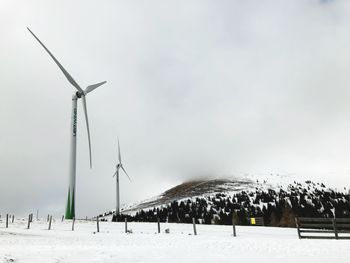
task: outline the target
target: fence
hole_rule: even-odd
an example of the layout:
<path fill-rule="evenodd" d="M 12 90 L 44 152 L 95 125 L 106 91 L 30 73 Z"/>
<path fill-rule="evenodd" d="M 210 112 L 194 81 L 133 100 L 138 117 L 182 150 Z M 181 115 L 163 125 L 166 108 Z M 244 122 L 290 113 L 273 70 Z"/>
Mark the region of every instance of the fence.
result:
<path fill-rule="evenodd" d="M 64 222 L 67 224 L 71 224 L 71 230 L 74 231 L 75 227 L 76 219 L 74 218 L 71 220 L 65 220 L 61 218 L 56 220 L 51 216 L 53 215 L 48 215 L 48 220 L 42 220 L 38 218 L 36 220 L 42 225 L 46 224 L 47 228 L 46 229 L 50 231 L 55 224 L 54 223 L 60 222 Z M 27 219 L 21 218 L 16 219 L 21 223 L 16 227 L 25 224 L 27 229 L 31 229 L 32 224 L 34 223 L 33 218 L 33 214 L 29 214 Z M 96 233 L 100 233 L 100 222 L 104 222 L 97 217 L 87 221 L 96 222 Z M 154 225 L 157 234 L 161 234 L 161 223 L 159 217 Z M 197 227 L 196 222 L 198 223 L 196 219 L 192 217 L 193 235 L 198 235 Z M 236 227 L 235 222 L 233 217 L 232 219 L 232 225 L 233 229 L 230 231 L 235 238 L 237 234 L 236 231 Z M 128 222 L 126 217 L 125 220 L 125 233 L 131 234 L 133 229 L 128 228 Z M 9 228 L 9 217 L 10 216 L 6 215 L 5 228 Z M 164 228 L 164 233 L 170 233 L 170 228 Z M 86 219 L 81 219 L 80 222 L 86 222 Z M 14 216 L 12 216 L 12 223 L 14 223 Z M 138 223 L 137 221 L 133 223 Z M 188 234 L 191 235 L 191 233 Z"/>
<path fill-rule="evenodd" d="M 301 239 L 350 239 L 350 218 L 310 218 L 300 217 L 295 219 L 297 229 L 298 237 Z"/>

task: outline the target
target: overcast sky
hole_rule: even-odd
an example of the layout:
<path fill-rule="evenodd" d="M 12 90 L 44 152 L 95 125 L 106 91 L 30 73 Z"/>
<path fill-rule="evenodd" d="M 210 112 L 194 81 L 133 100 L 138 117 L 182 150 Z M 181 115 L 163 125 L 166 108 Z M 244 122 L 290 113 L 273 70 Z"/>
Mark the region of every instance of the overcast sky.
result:
<path fill-rule="evenodd" d="M 350 171 L 350 2 L 345 0 L 226 1 L 33 1 L 0 0 L 0 188 L 0 213 L 26 214 L 38 208 L 42 214 L 63 214 L 67 190 L 71 100 L 73 88 L 52 60 L 26 29 L 28 25 L 47 46 L 82 87 L 105 80 L 108 82 L 87 96 L 92 141 L 93 169 L 89 169 L 87 136 L 80 100 L 78 105 L 77 216 L 94 215 L 115 207 L 115 182 L 112 177 L 117 159 L 117 134 L 120 138 L 124 165 L 134 182 L 121 178 L 122 203 L 134 202 L 153 196 L 174 185 L 199 175 L 226 176 L 250 174 L 289 174 L 298 181 L 308 178 L 349 186 Z"/>

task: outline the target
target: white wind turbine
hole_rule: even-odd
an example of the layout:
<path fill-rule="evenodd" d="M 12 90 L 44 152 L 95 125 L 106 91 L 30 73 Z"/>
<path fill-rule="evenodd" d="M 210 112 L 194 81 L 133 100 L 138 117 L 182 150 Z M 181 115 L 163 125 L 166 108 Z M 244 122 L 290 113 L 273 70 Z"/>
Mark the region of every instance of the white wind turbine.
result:
<path fill-rule="evenodd" d="M 28 30 L 47 52 L 61 70 L 69 82 L 74 86 L 77 91 L 74 92 L 72 98 L 72 104 L 71 127 L 71 140 L 70 151 L 69 174 L 69 184 L 65 215 L 65 219 L 73 219 L 75 216 L 75 201 L 76 167 L 76 150 L 77 118 L 77 100 L 82 99 L 83 108 L 86 122 L 87 131 L 89 148 L 89 152 L 90 168 L 92 168 L 91 144 L 90 137 L 89 124 L 87 112 L 86 99 L 86 95 L 98 87 L 106 83 L 106 81 L 101 82 L 96 84 L 90 85 L 84 90 L 82 89 L 72 77 L 58 61 L 53 55 L 39 39 L 27 26 Z"/>
<path fill-rule="evenodd" d="M 131 181 L 130 177 L 129 176 L 124 168 L 122 164 L 121 157 L 120 147 L 119 138 L 117 138 L 118 144 L 118 163 L 116 166 L 116 170 L 113 176 L 114 177 L 115 175 L 116 179 L 116 222 L 117 220 L 117 215 L 119 215 L 120 211 L 120 200 L 119 175 L 119 170 L 122 169 L 123 171 L 130 181 Z"/>

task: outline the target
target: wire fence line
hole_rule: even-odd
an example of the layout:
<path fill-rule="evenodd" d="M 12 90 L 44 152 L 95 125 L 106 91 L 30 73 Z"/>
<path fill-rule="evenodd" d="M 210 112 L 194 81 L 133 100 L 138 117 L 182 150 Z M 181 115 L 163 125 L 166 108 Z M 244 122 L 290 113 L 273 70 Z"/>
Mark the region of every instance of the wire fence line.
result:
<path fill-rule="evenodd" d="M 117 232 L 129 234 L 135 233 L 148 234 L 152 232 L 155 234 L 159 234 L 163 233 L 168 234 L 172 233 L 176 234 L 197 235 L 205 234 L 206 233 L 204 226 L 206 225 L 197 225 L 194 217 L 191 224 L 163 223 L 159 220 L 156 222 L 128 222 L 126 218 L 124 222 L 112 222 L 99 220 L 99 217 L 88 218 L 70 219 L 54 218 L 51 214 L 46 218 L 33 218 L 33 214 L 29 214 L 27 218 L 15 218 L 15 215 L 8 215 L 0 218 L 0 229 L 27 229 L 29 232 L 31 229 L 47 231 L 60 231 L 58 230 L 66 231 L 70 230 L 73 232 L 78 228 L 82 231 L 88 231 L 94 233 L 111 233 L 111 229 Z M 229 231 L 226 225 L 222 229 L 222 233 L 236 237 L 236 228 L 234 221 Z M 176 225 L 180 225 L 184 226 L 182 230 L 177 229 Z M 105 227 L 106 223 L 114 227 Z M 147 227 L 144 229 L 143 225 L 147 223 Z M 80 228 L 82 226 L 88 226 L 88 228 Z M 134 233 L 133 230 L 137 229 Z M 122 231 L 123 227 L 125 231 Z"/>

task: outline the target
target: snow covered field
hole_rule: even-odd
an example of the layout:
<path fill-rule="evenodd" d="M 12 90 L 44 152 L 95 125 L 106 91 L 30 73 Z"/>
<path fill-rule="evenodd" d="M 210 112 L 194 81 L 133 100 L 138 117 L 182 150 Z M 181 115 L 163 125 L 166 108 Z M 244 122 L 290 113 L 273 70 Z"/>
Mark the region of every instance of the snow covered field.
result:
<path fill-rule="evenodd" d="M 237 226 L 237 237 L 232 237 L 232 226 L 197 225 L 197 236 L 193 235 L 192 224 L 161 224 L 162 234 L 157 234 L 157 223 L 129 223 L 128 227 L 134 232 L 130 234 L 124 234 L 124 223 L 100 222 L 100 233 L 96 233 L 96 222 L 76 220 L 75 231 L 71 232 L 71 221 L 60 222 L 60 220 L 55 220 L 52 224 L 52 230 L 48 231 L 46 221 L 34 221 L 28 231 L 26 220 L 16 220 L 6 229 L 3 220 L 0 224 L 0 262 L 202 262 L 303 262 L 328 262 L 332 260 L 336 262 L 350 262 L 350 240 L 299 240 L 295 229 L 279 228 Z M 170 228 L 170 234 L 163 233 L 165 228 Z"/>

